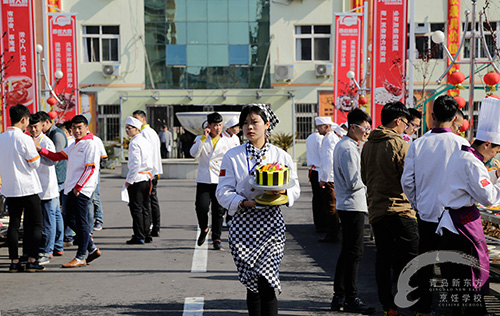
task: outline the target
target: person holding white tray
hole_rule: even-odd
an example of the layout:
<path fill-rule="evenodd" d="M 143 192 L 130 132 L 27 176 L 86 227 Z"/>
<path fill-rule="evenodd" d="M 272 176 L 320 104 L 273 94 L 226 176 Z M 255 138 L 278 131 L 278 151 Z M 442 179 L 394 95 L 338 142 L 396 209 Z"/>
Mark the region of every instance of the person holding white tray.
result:
<path fill-rule="evenodd" d="M 216 195 L 219 202 L 233 218 L 229 233 L 229 246 L 238 271 L 239 280 L 247 289 L 247 304 L 249 315 L 278 315 L 277 299 L 275 293 L 275 289 L 282 290 L 279 278 L 279 267 L 283 256 L 285 240 L 285 226 L 280 205 L 257 205 L 255 198 L 269 190 L 275 194 L 285 194 L 288 199 L 287 206 L 292 206 L 299 197 L 300 189 L 296 171 L 292 159 L 289 154 L 268 142 L 267 136 L 278 123 L 278 119 L 268 105 L 262 104 L 255 104 L 244 108 L 240 116 L 239 121 L 248 142 L 228 151 L 223 158 L 220 173 L 219 184 L 217 188 Z M 254 179 L 255 169 L 260 165 L 277 163 L 288 167 L 290 171 L 289 182 L 285 189 L 280 190 L 259 188 L 255 183 Z"/>

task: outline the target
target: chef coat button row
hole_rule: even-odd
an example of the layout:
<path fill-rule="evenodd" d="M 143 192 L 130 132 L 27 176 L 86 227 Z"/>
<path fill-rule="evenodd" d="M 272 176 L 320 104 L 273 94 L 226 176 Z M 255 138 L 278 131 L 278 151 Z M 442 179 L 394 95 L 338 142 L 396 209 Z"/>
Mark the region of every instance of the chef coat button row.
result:
<path fill-rule="evenodd" d="M 266 158 L 266 156 L 263 156 L 262 159 L 265 160 Z"/>

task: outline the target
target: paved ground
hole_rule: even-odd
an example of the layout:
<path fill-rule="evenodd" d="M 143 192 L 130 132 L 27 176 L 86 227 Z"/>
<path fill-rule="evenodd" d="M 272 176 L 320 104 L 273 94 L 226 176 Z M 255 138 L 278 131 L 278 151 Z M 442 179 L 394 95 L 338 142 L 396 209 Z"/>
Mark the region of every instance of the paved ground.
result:
<path fill-rule="evenodd" d="M 61 269 L 60 265 L 72 259 L 76 251 L 75 247 L 67 249 L 64 256 L 52 259 L 45 272 L 11 274 L 7 272 L 9 262 L 6 247 L 0 248 L 0 315 L 183 315 L 185 298 L 204 297 L 204 315 L 230 316 L 237 315 L 246 315 L 245 288 L 238 282 L 235 268 L 229 251 L 208 250 L 207 273 L 191 273 L 196 234 L 196 219 L 194 208 L 195 184 L 193 180 L 160 180 L 158 190 L 161 203 L 163 227 L 160 238 L 155 238 L 153 243 L 142 246 L 124 244 L 132 233 L 130 214 L 125 204 L 119 201 L 123 179 L 119 179 L 119 170 L 104 170 L 102 176 L 101 193 L 105 216 L 104 230 L 95 233 L 94 241 L 103 253 L 102 257 L 86 267 L 74 269 Z M 311 193 L 305 169 L 299 171 L 302 189 L 302 196 L 293 208 L 284 210 L 287 227 L 287 240 L 285 256 L 281 268 L 281 276 L 283 292 L 279 297 L 280 315 L 341 315 L 328 310 L 332 292 L 332 277 L 340 245 L 319 243 L 313 227 L 310 207 Z M 382 314 L 377 298 L 374 276 L 374 244 L 368 241 L 360 268 L 359 287 L 360 295 L 366 303 L 377 307 L 377 314 Z M 223 233 L 223 245 L 227 248 L 227 231 Z M 499 305 L 493 297 L 492 303 Z M 184 315 L 198 315 L 193 313 Z"/>

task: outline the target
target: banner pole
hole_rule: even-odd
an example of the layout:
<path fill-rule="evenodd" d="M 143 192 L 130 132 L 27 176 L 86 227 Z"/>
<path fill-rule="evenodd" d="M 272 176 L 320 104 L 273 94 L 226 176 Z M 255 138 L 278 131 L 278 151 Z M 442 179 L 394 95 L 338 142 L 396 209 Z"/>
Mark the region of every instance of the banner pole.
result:
<path fill-rule="evenodd" d="M 410 27 L 409 42 L 409 54 L 408 58 L 409 62 L 408 77 L 409 82 L 408 89 L 408 96 L 407 103 L 409 108 L 414 108 L 414 100 L 413 96 L 414 92 L 414 66 L 415 52 L 414 54 L 415 46 L 415 0 L 410 0 L 410 19 L 409 23 Z"/>

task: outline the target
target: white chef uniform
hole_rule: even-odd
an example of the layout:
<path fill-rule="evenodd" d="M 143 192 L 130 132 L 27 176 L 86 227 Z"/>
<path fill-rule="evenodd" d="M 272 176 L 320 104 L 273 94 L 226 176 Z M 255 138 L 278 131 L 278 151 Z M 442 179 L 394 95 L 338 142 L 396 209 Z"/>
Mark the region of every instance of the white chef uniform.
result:
<path fill-rule="evenodd" d="M 330 131 L 324 136 L 321 146 L 321 151 L 320 160 L 321 158 L 319 176 L 320 181 L 334 183 L 334 157 L 333 152 L 334 154 L 335 145 L 340 141 L 340 137 L 332 131 Z"/>
<path fill-rule="evenodd" d="M 307 165 L 309 169 L 315 170 L 319 172 L 320 168 L 321 161 L 320 157 L 321 145 L 324 136 L 317 131 L 316 131 L 307 137 L 306 142 Z"/>
<path fill-rule="evenodd" d="M 152 148 L 153 156 L 153 176 L 159 175 L 163 174 L 162 162 L 161 153 L 161 145 L 159 137 L 157 133 L 147 124 L 141 127 L 141 133 L 150 143 Z"/>
<path fill-rule="evenodd" d="M 196 137 L 190 150 L 191 157 L 192 156 L 199 159 L 199 166 L 196 181 L 198 183 L 214 184 L 219 183 L 219 178 L 220 168 L 223 156 L 232 147 L 232 142 L 230 138 L 221 135 L 214 148 L 211 136 L 209 135 L 202 142 L 203 134 Z"/>
<path fill-rule="evenodd" d="M 137 134 L 130 140 L 129 147 L 128 171 L 126 179 L 126 182 L 133 184 L 137 182 L 146 181 L 150 180 L 152 178 L 153 164 L 153 152 L 150 144 L 148 140 L 141 134 Z"/>

